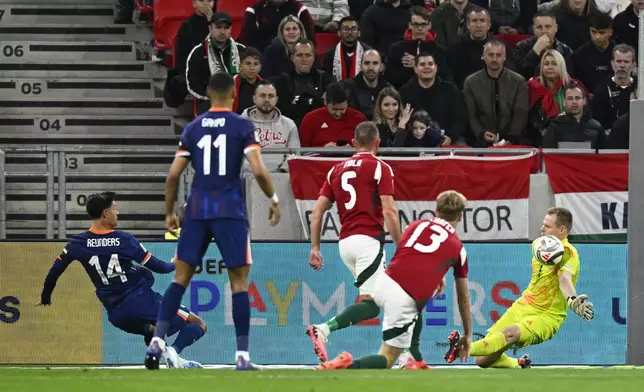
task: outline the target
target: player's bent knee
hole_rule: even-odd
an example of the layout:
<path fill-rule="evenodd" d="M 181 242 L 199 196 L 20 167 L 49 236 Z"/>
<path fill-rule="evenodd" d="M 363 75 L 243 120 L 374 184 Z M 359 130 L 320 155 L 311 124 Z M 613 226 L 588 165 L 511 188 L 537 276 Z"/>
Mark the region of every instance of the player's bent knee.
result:
<path fill-rule="evenodd" d="M 248 280 L 249 266 L 243 266 L 239 267 L 229 268 L 228 271 L 232 293 L 235 293 L 248 291 Z"/>
<path fill-rule="evenodd" d="M 369 294 L 360 294 L 358 298 L 358 302 L 367 301 L 374 301 L 373 297 Z"/>
<path fill-rule="evenodd" d="M 195 314 L 191 312 L 188 317 L 187 322 L 190 323 L 198 323 L 204 332 L 204 335 L 207 331 L 207 325 L 204 320 Z"/>
<path fill-rule="evenodd" d="M 491 358 L 486 356 L 487 357 L 476 357 L 475 362 L 476 365 L 482 368 L 487 368 L 492 365 L 493 361 L 492 362 Z"/>
<path fill-rule="evenodd" d="M 510 344 L 515 343 L 520 339 L 521 333 L 520 327 L 518 325 L 514 324 L 505 328 L 502 333 L 505 335 L 507 343 Z"/>
<path fill-rule="evenodd" d="M 394 364 L 399 357 L 403 350 L 404 349 L 391 346 L 385 343 L 382 344 L 379 354 L 386 357 L 387 361 L 387 368 L 392 368 Z"/>

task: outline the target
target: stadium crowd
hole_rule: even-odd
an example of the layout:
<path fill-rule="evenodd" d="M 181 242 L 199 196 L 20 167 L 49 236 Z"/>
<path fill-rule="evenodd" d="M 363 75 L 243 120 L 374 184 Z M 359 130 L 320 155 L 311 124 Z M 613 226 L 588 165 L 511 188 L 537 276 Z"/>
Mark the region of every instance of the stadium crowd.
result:
<path fill-rule="evenodd" d="M 589 142 L 592 148 L 628 149 L 629 101 L 635 98 L 638 25 L 638 12 L 644 9 L 644 0 L 633 0 L 612 18 L 616 0 L 375 0 L 258 0 L 246 9 L 238 36 L 231 37 L 233 21 L 228 13 L 212 0 L 192 0 L 196 12 L 182 24 L 177 33 L 175 68 L 166 84 L 165 97 L 169 105 L 179 106 L 190 94 L 195 100 L 195 115 L 209 110 L 206 89 L 210 74 L 226 71 L 235 77 L 237 93 L 235 111 L 252 119 L 262 147 L 329 147 L 349 145 L 354 126 L 368 118 L 378 123 L 383 147 L 494 146 L 541 146 L 555 149 L 563 142 Z M 316 50 L 316 40 L 337 33 L 338 39 L 325 54 Z"/>

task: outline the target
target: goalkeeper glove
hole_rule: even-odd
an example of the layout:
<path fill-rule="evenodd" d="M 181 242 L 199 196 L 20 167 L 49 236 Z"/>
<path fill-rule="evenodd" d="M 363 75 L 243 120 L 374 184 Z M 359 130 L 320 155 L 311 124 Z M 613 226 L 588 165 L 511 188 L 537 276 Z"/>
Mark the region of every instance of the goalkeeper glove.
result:
<path fill-rule="evenodd" d="M 591 321 L 594 317 L 594 313 L 593 304 L 588 301 L 588 295 L 582 294 L 583 295 L 568 297 L 567 301 L 570 308 L 573 311 L 586 321 Z"/>

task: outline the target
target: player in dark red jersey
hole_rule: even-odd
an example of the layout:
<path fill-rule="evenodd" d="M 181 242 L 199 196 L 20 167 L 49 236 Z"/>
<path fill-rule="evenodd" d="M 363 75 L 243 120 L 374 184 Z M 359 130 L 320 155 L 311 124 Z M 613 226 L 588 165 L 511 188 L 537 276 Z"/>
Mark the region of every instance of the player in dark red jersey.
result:
<path fill-rule="evenodd" d="M 462 360 L 468 360 L 472 333 L 471 311 L 467 277 L 468 265 L 466 252 L 454 229 L 462 218 L 462 213 L 465 208 L 466 198 L 456 191 L 445 191 L 437 197 L 436 218 L 413 221 L 405 230 L 395 254 L 384 274 L 380 275 L 375 285 L 374 297 L 375 303 L 384 310 L 383 327 L 383 343 L 379 355 L 367 356 L 354 361 L 350 353 L 344 352 L 333 360 L 319 365 L 316 369 L 321 370 L 344 369 L 368 369 L 391 368 L 403 350 L 410 347 L 413 333 L 422 309 L 440 286 L 443 278 L 450 268 L 454 268 L 455 284 L 457 293 L 459 310 L 463 323 L 464 333 L 455 346 Z"/>
<path fill-rule="evenodd" d="M 320 249 L 320 237 L 323 213 L 336 203 L 341 223 L 339 249 L 342 260 L 355 278 L 355 285 L 359 290 L 359 302 L 350 306 L 326 323 L 308 326 L 306 332 L 312 341 L 316 355 L 323 362 L 328 360 L 325 345 L 331 332 L 378 316 L 380 309 L 373 299 L 374 283 L 384 270 L 384 261 L 385 222 L 397 247 L 400 239 L 400 227 L 398 213 L 394 203 L 394 190 L 393 171 L 389 165 L 374 155 L 380 144 L 378 128 L 373 122 L 363 122 L 356 127 L 352 143 L 356 148 L 356 153 L 351 158 L 336 165 L 330 170 L 322 188 L 311 218 L 311 242 L 312 246 L 309 265 L 318 271 L 323 265 Z"/>
<path fill-rule="evenodd" d="M 174 236 L 179 226 L 179 219 L 174 213 L 180 176 L 190 163 L 193 167 L 194 174 L 180 236 L 178 240 L 175 277 L 165 293 L 159 314 L 154 337 L 146 352 L 145 365 L 148 369 L 158 369 L 160 354 L 164 348 L 169 321 L 178 307 L 183 296 L 213 237 L 221 254 L 228 272 L 232 294 L 232 316 L 235 327 L 237 348 L 235 358 L 237 370 L 259 370 L 250 360 L 249 350 L 250 306 L 248 291 L 248 277 L 252 260 L 246 201 L 244 195 L 245 182 L 241 174 L 243 163 L 246 159 L 259 186 L 270 200 L 269 211 L 269 223 L 274 226 L 280 221 L 279 201 L 270 176 L 263 162 L 252 122 L 232 112 L 236 92 L 234 78 L 228 74 L 222 72 L 213 74 L 209 82 L 208 91 L 212 106 L 209 111 L 199 116 L 185 127 L 180 137 L 179 149 L 169 170 L 166 186 L 165 208 L 166 216 L 166 228 Z"/>
<path fill-rule="evenodd" d="M 92 281 L 96 289 L 95 293 L 105 308 L 109 322 L 116 327 L 130 334 L 142 335 L 148 345 L 154 334 L 157 317 L 163 297 L 152 289 L 155 279 L 152 272 L 167 274 L 175 271 L 175 265 L 158 259 L 145 249 L 141 243 L 130 233 L 115 230 L 118 219 L 118 209 L 115 201 L 116 195 L 110 191 L 88 196 L 86 210 L 93 220 L 89 230 L 74 236 L 66 245 L 52 266 L 45 280 L 39 305 L 48 306 L 52 305 L 52 294 L 59 278 L 73 261 L 79 261 Z M 167 346 L 162 355 L 169 368 L 189 368 L 202 367 L 199 363 L 182 359 L 179 355 L 183 349 L 200 339 L 207 330 L 206 323 L 184 306 L 180 306 L 169 322 L 168 335 L 179 333 L 174 343 Z"/>

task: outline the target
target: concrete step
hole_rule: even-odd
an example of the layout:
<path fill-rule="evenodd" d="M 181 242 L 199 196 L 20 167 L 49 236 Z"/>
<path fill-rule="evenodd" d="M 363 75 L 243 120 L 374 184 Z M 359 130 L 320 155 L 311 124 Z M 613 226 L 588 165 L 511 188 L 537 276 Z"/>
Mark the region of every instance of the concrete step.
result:
<path fill-rule="evenodd" d="M 115 10 L 113 5 L 50 5 L 46 6 L 40 5 L 5 5 L 0 2 L 0 13 L 2 16 L 0 19 L 0 25 L 19 24 L 31 24 L 35 25 L 46 24 L 67 24 L 71 21 L 78 23 L 92 25 L 106 25 L 114 23 Z"/>
<path fill-rule="evenodd" d="M 58 98 L 107 98 L 111 97 L 120 98 L 124 97 L 139 98 L 155 98 L 155 93 L 152 82 L 148 79 L 134 79 L 130 80 L 108 79 L 103 80 L 95 79 L 43 79 L 15 78 L 13 79 L 0 79 L 0 100 L 14 99 L 19 97 Z"/>
<path fill-rule="evenodd" d="M 19 59 L 11 62 L 0 62 L 0 75 L 5 78 L 88 78 L 104 80 L 107 79 L 161 79 L 165 78 L 167 74 L 167 70 L 156 64 L 144 61 L 64 61 L 32 61 L 26 62 Z"/>
<path fill-rule="evenodd" d="M 157 214 L 163 211 L 164 196 L 163 192 L 141 192 L 131 193 L 120 192 L 118 196 L 119 209 L 122 213 L 135 212 L 138 214 L 145 213 L 150 213 Z M 38 193 L 14 192 L 7 192 L 6 197 L 8 214 L 15 213 L 26 213 L 37 214 L 46 213 L 46 194 L 43 192 Z M 86 213 L 86 207 L 87 199 L 93 192 L 80 191 L 82 192 L 67 192 L 66 199 L 66 210 L 68 214 L 81 214 Z M 58 200 L 58 195 L 56 192 L 55 197 L 56 205 Z"/>
<path fill-rule="evenodd" d="M 84 41 L 133 41 L 150 42 L 153 38 L 153 32 L 149 27 L 136 25 L 115 25 L 109 24 L 105 25 L 59 24 L 44 24 L 40 25 L 24 24 L 3 25 L 0 25 L 0 35 L 4 41 L 22 41 L 26 40 L 39 41 L 54 41 L 61 42 Z"/>
<path fill-rule="evenodd" d="M 0 45 L 0 63 L 10 63 L 18 60 L 23 61 L 137 61 L 137 51 L 134 43 L 126 42 L 58 42 L 44 41 L 40 42 L 34 41 L 3 41 Z"/>
<path fill-rule="evenodd" d="M 41 115 L 27 116 L 16 116 L 0 115 L 0 134 L 7 136 L 15 135 L 16 137 L 26 135 L 34 134 L 42 136 L 46 133 L 61 136 L 77 137 L 81 135 L 89 136 L 96 135 L 112 135 L 116 137 L 159 136 L 175 136 L 173 122 L 173 117 L 169 116 L 45 116 Z"/>
<path fill-rule="evenodd" d="M 82 99 L 66 98 L 37 98 L 24 98 L 0 101 L 0 112 L 4 115 L 50 115 L 47 117 L 71 115 L 134 115 L 147 116 L 151 115 L 170 116 L 177 114 L 177 109 L 166 107 L 163 99 L 155 98 L 86 98 Z"/>
<path fill-rule="evenodd" d="M 97 135 L 59 135 L 54 133 L 30 134 L 17 136 L 0 133 L 0 149 L 4 146 L 34 146 L 47 145 L 76 146 L 80 145 L 93 146 L 110 147 L 135 146 L 143 148 L 147 148 L 151 146 L 177 146 L 178 142 L 178 137 L 174 136 L 161 135 L 152 137 L 148 136 L 116 136 L 107 134 Z"/>
<path fill-rule="evenodd" d="M 118 192 L 156 192 L 163 193 L 165 188 L 165 177 L 156 176 L 147 178 L 139 178 L 107 179 L 95 176 L 88 176 L 69 177 L 66 182 L 66 188 L 67 192 L 73 192 L 77 191 L 89 194 L 103 190 L 108 189 Z M 8 176 L 6 179 L 6 192 L 17 191 L 35 193 L 42 193 L 46 192 L 46 177 L 21 176 Z M 58 191 L 57 184 L 57 179 L 55 179 L 54 190 L 56 195 Z"/>
<path fill-rule="evenodd" d="M 88 154 L 68 153 L 65 155 L 66 161 L 66 169 L 74 173 L 94 173 L 99 172 L 122 173 L 166 173 L 174 158 L 173 153 L 154 155 L 122 155 Z M 31 173 L 46 172 L 46 156 L 42 154 L 19 154 L 7 153 L 6 158 L 6 171 L 9 173 Z M 54 163 L 54 172 L 57 172 L 57 167 Z"/>

